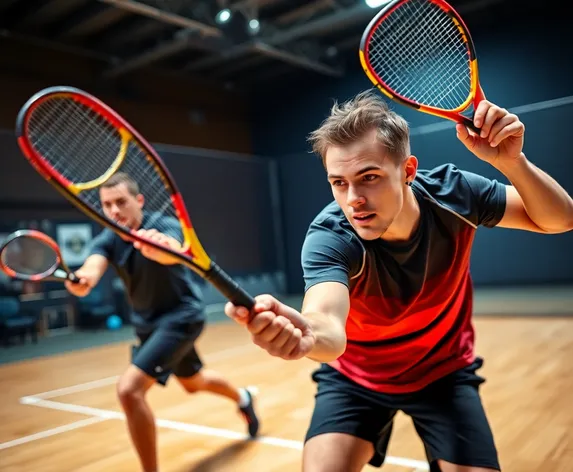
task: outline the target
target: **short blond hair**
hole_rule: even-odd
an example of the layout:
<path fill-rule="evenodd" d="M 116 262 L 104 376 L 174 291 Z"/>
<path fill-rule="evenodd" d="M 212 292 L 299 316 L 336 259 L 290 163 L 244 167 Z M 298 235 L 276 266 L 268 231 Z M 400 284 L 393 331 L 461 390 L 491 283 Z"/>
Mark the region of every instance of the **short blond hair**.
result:
<path fill-rule="evenodd" d="M 338 145 L 344 146 L 356 141 L 373 128 L 377 129 L 378 139 L 388 151 L 390 155 L 397 163 L 401 162 L 410 155 L 409 128 L 407 121 L 401 116 L 390 109 L 384 99 L 376 92 L 370 90 L 360 93 L 340 106 L 336 100 L 331 109 L 330 116 L 323 121 L 320 126 L 308 136 L 308 141 L 312 146 L 312 150 L 321 157 L 324 165 L 325 154 L 329 146 Z"/>

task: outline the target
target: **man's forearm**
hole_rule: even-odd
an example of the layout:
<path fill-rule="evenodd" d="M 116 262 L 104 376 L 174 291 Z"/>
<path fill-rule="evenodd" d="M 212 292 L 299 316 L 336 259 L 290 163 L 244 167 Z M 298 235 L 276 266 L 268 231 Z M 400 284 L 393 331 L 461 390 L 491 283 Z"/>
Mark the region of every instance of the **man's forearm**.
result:
<path fill-rule="evenodd" d="M 334 360 L 344 353 L 346 346 L 346 338 L 345 327 L 341 325 L 340 321 L 333 316 L 320 313 L 313 312 L 303 314 L 308 320 L 312 330 L 316 338 L 316 343 L 313 349 L 306 357 L 319 362 L 329 362 Z"/>
<path fill-rule="evenodd" d="M 544 230 L 554 232 L 567 231 L 573 229 L 573 200 L 563 188 L 553 178 L 530 162 L 522 152 L 520 158 L 508 164 L 495 165 L 497 169 L 505 175 L 520 195 L 529 218 L 538 226 Z"/>
<path fill-rule="evenodd" d="M 95 254 L 88 257 L 84 263 L 78 271 L 86 276 L 87 275 L 89 279 L 89 285 L 92 287 L 96 285 L 99 281 L 107 269 L 108 263 L 107 259 L 103 255 Z"/>

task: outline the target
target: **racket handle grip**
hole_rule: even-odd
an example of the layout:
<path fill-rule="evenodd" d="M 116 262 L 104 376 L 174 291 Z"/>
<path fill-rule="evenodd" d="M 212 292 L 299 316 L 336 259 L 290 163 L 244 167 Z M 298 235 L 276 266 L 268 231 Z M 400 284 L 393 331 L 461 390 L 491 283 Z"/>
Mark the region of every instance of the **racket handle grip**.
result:
<path fill-rule="evenodd" d="M 474 132 L 479 136 L 481 131 L 481 129 L 476 127 L 473 122 L 473 121 L 467 118 L 465 118 L 462 123 L 465 126 L 470 129 Z"/>
<path fill-rule="evenodd" d="M 250 295 L 216 264 L 212 261 L 211 268 L 203 277 L 207 280 L 225 296 L 230 301 L 235 305 L 244 307 L 250 310 L 255 306 L 255 299 Z"/>
<path fill-rule="evenodd" d="M 70 272 L 68 276 L 68 280 L 69 280 L 73 283 L 79 283 L 80 281 L 80 280 L 75 274 Z"/>

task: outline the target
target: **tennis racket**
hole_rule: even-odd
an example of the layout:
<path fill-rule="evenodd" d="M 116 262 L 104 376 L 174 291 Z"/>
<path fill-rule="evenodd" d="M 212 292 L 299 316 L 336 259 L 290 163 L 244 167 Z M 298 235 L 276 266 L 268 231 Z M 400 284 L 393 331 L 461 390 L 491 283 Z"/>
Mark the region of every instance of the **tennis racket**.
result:
<path fill-rule="evenodd" d="M 373 84 L 390 99 L 422 112 L 434 115 L 460 123 L 479 134 L 479 130 L 473 125 L 473 116 L 478 105 L 485 97 L 479 81 L 477 61 L 474 44 L 469 31 L 459 14 L 444 0 L 393 0 L 373 18 L 363 33 L 360 45 L 359 56 L 364 71 Z"/>
<path fill-rule="evenodd" d="M 71 281 L 78 284 L 79 279 L 73 274 L 63 260 L 59 246 L 52 238 L 42 232 L 34 230 L 18 230 L 8 236 L 0 249 L 0 268 L 11 277 L 26 281 Z"/>
<path fill-rule="evenodd" d="M 198 238 L 181 195 L 172 176 L 153 147 L 122 117 L 110 107 L 95 97 L 77 88 L 60 86 L 45 89 L 35 94 L 24 104 L 17 117 L 16 133 L 21 150 L 32 165 L 45 179 L 89 217 L 131 242 L 139 241 L 172 256 L 207 280 L 234 304 L 251 309 L 254 305 L 254 299 L 247 293 L 209 257 Z M 145 197 L 144 209 L 156 223 L 151 227 L 162 233 L 164 229 L 161 225 L 177 225 L 184 241 L 180 250 L 174 250 L 137 234 L 134 230 L 107 217 L 103 211 L 99 197 L 99 187 L 117 172 L 126 173 L 137 181 L 141 194 Z"/>

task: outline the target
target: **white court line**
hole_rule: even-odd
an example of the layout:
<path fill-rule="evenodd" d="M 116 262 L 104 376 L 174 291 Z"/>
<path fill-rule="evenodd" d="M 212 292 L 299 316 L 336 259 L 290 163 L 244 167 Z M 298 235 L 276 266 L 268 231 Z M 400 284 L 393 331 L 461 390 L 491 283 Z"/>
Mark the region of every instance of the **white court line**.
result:
<path fill-rule="evenodd" d="M 95 416 L 57 427 L 30 435 L 22 437 L 9 441 L 0 444 L 0 450 L 6 449 L 34 441 L 52 436 L 84 427 L 93 424 L 94 424 L 108 420 L 105 418 Z"/>
<path fill-rule="evenodd" d="M 28 396 L 22 398 L 40 398 L 44 399 L 67 395 L 68 394 L 80 392 L 95 389 L 107 385 L 113 384 L 119 379 L 119 375 L 109 377 L 97 380 L 66 387 L 61 388 L 49 391 L 40 393 L 36 395 Z"/>
<path fill-rule="evenodd" d="M 99 422 L 112 419 L 125 420 L 125 415 L 121 412 L 59 402 L 52 401 L 46 399 L 98 388 L 115 383 L 120 376 L 110 377 L 27 396 L 21 398 L 20 403 L 92 416 L 90 418 L 4 443 L 0 445 L 0 449 L 6 444 L 5 448 L 73 430 Z M 197 434 L 237 440 L 245 440 L 250 439 L 246 434 L 228 430 L 161 419 L 157 419 L 156 424 L 161 427 Z M 426 462 L 399 457 L 387 456 L 384 463 L 415 469 L 419 472 L 424 472 L 430 469 Z M 268 436 L 260 436 L 254 441 L 269 445 L 291 449 L 302 450 L 303 442 Z M 222 360 L 255 348 L 253 343 L 216 352 L 211 355 L 204 356 L 210 362 Z"/>
<path fill-rule="evenodd" d="M 94 389 L 116 383 L 119 378 L 119 375 L 109 377 L 97 380 L 57 389 L 27 396 L 29 398 L 39 398 L 46 399 Z M 219 351 L 212 354 L 204 356 L 207 362 L 213 362 L 218 361 L 233 357 L 242 352 L 255 349 L 257 345 L 251 344 L 250 344 L 240 346 Z"/>
<path fill-rule="evenodd" d="M 28 396 L 21 399 L 22 403 L 58 410 L 88 415 L 104 420 L 113 419 L 125 419 L 125 415 L 120 412 L 58 402 Z M 248 440 L 249 438 L 247 434 L 229 430 L 162 419 L 157 419 L 156 424 L 160 427 L 202 435 L 235 440 Z M 266 436 L 260 436 L 252 441 L 284 448 L 299 450 L 303 449 L 303 443 L 298 441 Z M 387 456 L 384 463 L 409 468 L 416 469 L 421 472 L 429 470 L 428 464 L 422 461 L 391 456 Z"/>

